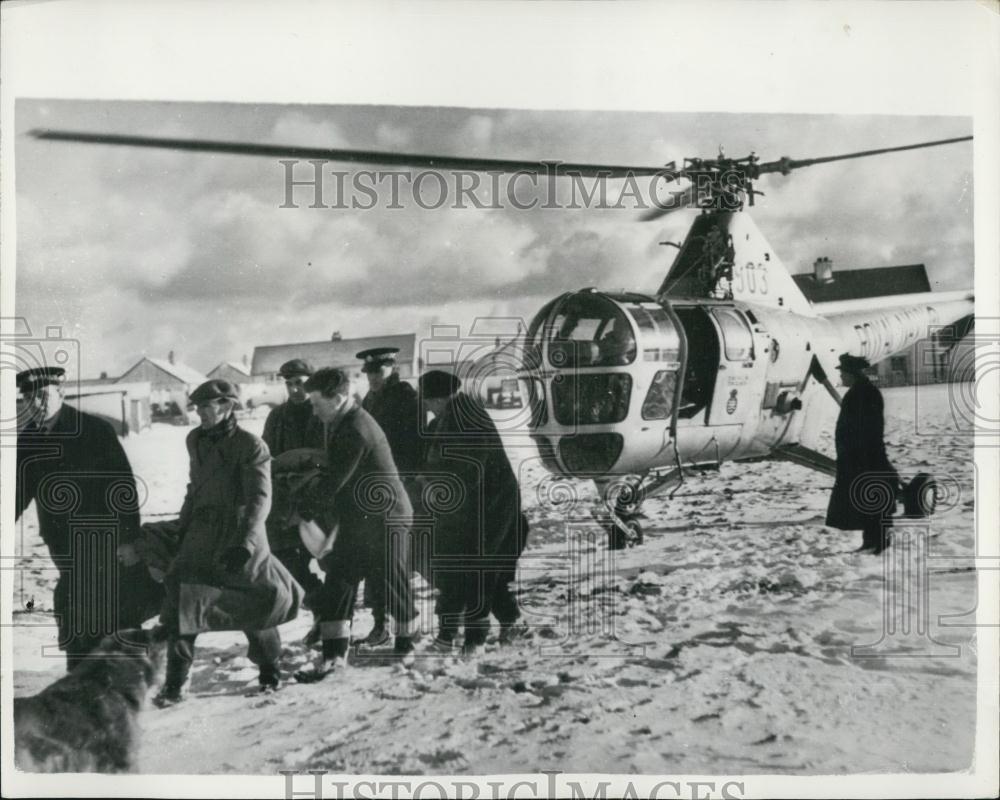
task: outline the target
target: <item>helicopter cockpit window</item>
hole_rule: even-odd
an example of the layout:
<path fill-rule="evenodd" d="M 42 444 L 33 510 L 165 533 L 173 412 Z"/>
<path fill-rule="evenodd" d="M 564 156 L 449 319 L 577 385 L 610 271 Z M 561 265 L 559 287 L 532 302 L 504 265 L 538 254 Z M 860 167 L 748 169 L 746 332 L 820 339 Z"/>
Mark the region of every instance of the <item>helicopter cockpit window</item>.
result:
<path fill-rule="evenodd" d="M 565 300 L 558 310 L 549 329 L 549 362 L 556 367 L 622 366 L 634 363 L 636 356 L 636 341 L 629 320 L 615 304 L 603 296 L 595 294 L 577 294 Z"/>
<path fill-rule="evenodd" d="M 746 361 L 753 358 L 753 339 L 749 326 L 744 318 L 735 310 L 728 308 L 716 308 L 713 313 L 722 330 L 725 356 L 728 361 Z"/>
<path fill-rule="evenodd" d="M 525 339 L 523 358 L 525 368 L 531 369 L 541 367 L 541 350 L 545 335 L 543 325 L 548 318 L 553 308 L 560 298 L 556 298 L 545 305 L 535 316 L 530 323 Z"/>
<path fill-rule="evenodd" d="M 552 391 L 555 416 L 558 423 L 562 425 L 611 424 L 623 421 L 628 413 L 632 382 L 631 376 L 626 373 L 609 373 L 605 374 L 564 375 L 553 380 Z"/>
<path fill-rule="evenodd" d="M 648 362 L 669 362 L 679 366 L 680 340 L 679 335 L 666 311 L 661 307 L 651 304 L 644 305 L 634 304 L 627 307 L 629 313 L 635 321 L 639 329 L 642 360 Z"/>

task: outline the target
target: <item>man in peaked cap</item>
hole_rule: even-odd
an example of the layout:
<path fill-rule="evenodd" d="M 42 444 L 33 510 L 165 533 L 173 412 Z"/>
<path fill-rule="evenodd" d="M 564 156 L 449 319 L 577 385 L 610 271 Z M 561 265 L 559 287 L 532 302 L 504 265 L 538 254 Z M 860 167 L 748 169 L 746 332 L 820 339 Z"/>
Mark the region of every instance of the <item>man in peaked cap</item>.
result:
<path fill-rule="evenodd" d="M 306 381 L 313 373 L 311 365 L 302 359 L 296 358 L 282 363 L 278 374 L 284 380 L 288 398 L 285 402 L 270 411 L 266 420 L 262 436 L 273 458 L 277 459 L 285 453 L 305 448 L 325 450 L 324 426 L 315 415 L 304 386 Z M 302 543 L 286 484 L 272 468 L 272 508 L 267 520 L 268 540 L 273 553 L 285 566 L 308 593 L 318 588 L 322 582 L 310 570 L 311 555 Z"/>
<path fill-rule="evenodd" d="M 896 502 L 895 498 L 899 484 L 898 475 L 888 459 L 883 438 L 884 430 L 884 407 L 882 395 L 863 372 L 871 365 L 867 359 L 845 353 L 839 357 L 839 370 L 842 384 L 848 389 L 843 397 L 835 430 L 836 464 L 837 471 L 828 509 L 826 525 L 844 530 L 863 530 L 863 540 L 859 552 L 882 553 L 891 543 L 891 518 Z"/>
<path fill-rule="evenodd" d="M 105 636 L 123 628 L 136 627 L 159 612 L 163 591 L 142 564 L 119 563 L 115 556 L 139 536 L 138 492 L 131 466 L 114 430 L 107 422 L 66 405 L 63 396 L 64 369 L 57 367 L 38 367 L 17 373 L 18 425 L 15 519 L 34 501 L 41 535 L 60 573 L 54 592 L 53 607 L 58 626 L 59 646 L 65 653 L 70 671 L 89 656 Z M 93 525 L 94 518 L 103 520 L 101 525 Z"/>
<path fill-rule="evenodd" d="M 421 461 L 421 444 L 419 430 L 419 406 L 416 392 L 411 385 L 401 380 L 395 367 L 399 347 L 379 347 L 361 351 L 355 356 L 362 361 L 362 369 L 368 380 L 369 390 L 362 401 L 362 406 L 376 421 L 385 433 L 398 471 L 412 502 L 416 501 L 414 480 Z M 386 600 L 383 589 L 386 584 L 380 565 L 376 565 L 376 572 L 366 577 L 364 597 L 366 606 L 371 608 L 374 619 L 374 628 L 364 640 L 365 644 L 375 646 L 388 643 L 389 633 L 386 628 Z"/>

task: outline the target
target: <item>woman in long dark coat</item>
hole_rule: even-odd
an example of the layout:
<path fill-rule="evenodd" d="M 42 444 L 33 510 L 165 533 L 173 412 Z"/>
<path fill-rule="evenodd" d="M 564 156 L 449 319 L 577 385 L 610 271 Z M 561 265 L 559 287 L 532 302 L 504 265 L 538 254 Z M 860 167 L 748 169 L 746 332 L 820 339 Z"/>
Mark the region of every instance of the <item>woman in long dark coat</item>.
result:
<path fill-rule="evenodd" d="M 430 371 L 420 378 L 421 402 L 436 418 L 427 435 L 424 464 L 426 506 L 434 515 L 431 573 L 433 583 L 440 593 L 435 611 L 439 619 L 438 641 L 449 646 L 464 622 L 466 652 L 475 652 L 486 640 L 491 612 L 501 624 L 501 641 L 509 638 L 521 613 L 511 588 L 519 558 L 526 544 L 527 522 L 520 510 L 520 488 L 495 425 L 480 401 L 460 391 L 457 377 L 441 371 Z M 435 503 L 436 487 L 444 499 Z"/>
<path fill-rule="evenodd" d="M 887 456 L 884 441 L 884 406 L 881 394 L 862 371 L 870 365 L 866 359 L 844 354 L 840 356 L 841 382 L 849 388 L 842 400 L 835 431 L 837 473 L 828 508 L 826 525 L 844 530 L 863 530 L 863 542 L 859 551 L 879 554 L 891 544 L 892 514 L 895 508 L 899 479 Z"/>
<path fill-rule="evenodd" d="M 186 443 L 190 460 L 190 480 L 179 520 L 180 547 L 165 577 L 166 599 L 161 617 L 169 632 L 167 676 L 155 704 L 165 707 L 181 700 L 194 657 L 194 642 L 198 633 L 211 630 L 243 630 L 250 644 L 248 656 L 259 668 L 261 689 L 276 689 L 280 680 L 278 665 L 281 647 L 277 626 L 296 617 L 304 590 L 270 552 L 265 526 L 270 506 L 270 453 L 262 440 L 237 425 L 233 412 L 239 398 L 235 387 L 227 381 L 213 380 L 199 386 L 190 396 L 203 423 L 188 435 Z"/>

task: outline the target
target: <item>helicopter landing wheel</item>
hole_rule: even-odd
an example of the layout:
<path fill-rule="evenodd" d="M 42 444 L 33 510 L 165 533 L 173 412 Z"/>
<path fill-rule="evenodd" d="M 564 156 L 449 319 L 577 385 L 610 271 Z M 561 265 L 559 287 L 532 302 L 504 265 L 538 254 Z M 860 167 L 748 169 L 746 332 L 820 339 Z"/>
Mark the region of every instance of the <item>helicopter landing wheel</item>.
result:
<path fill-rule="evenodd" d="M 638 519 L 622 519 L 620 525 L 612 523 L 607 527 L 609 549 L 616 550 L 622 550 L 642 544 L 644 539 L 644 531 Z"/>

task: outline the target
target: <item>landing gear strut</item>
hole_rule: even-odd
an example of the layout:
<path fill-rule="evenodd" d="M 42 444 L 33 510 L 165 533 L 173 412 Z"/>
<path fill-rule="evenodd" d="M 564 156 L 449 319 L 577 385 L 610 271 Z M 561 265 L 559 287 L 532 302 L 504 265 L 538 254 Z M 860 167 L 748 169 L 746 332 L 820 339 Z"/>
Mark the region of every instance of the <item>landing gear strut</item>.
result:
<path fill-rule="evenodd" d="M 680 469 L 674 469 L 666 473 L 646 474 L 631 477 L 613 484 L 597 487 L 601 493 L 608 516 L 608 521 L 605 527 L 608 538 L 608 547 L 613 550 L 624 549 L 642 544 L 644 540 L 644 531 L 639 519 L 641 505 L 645 498 L 668 485 L 682 482 L 683 478 Z"/>
<path fill-rule="evenodd" d="M 638 519 L 634 518 L 625 519 L 613 516 L 607 528 L 609 549 L 615 550 L 624 549 L 642 544 L 644 539 L 644 531 Z"/>

